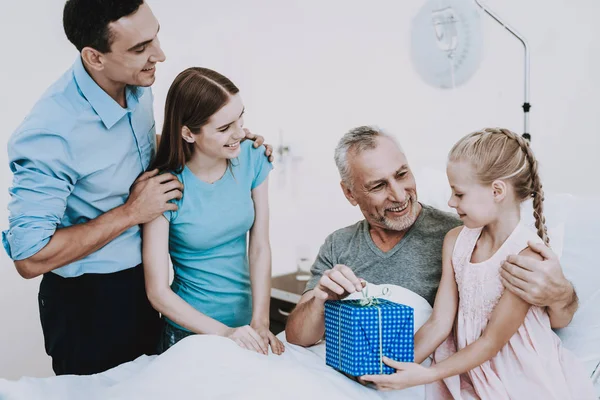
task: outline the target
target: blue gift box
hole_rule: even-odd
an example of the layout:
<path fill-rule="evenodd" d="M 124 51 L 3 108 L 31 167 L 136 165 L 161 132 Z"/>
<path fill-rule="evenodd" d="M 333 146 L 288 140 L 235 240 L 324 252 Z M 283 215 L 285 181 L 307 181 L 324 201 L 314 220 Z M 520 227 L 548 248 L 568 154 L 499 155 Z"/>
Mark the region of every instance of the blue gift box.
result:
<path fill-rule="evenodd" d="M 382 356 L 401 362 L 414 362 L 414 311 L 412 307 L 395 303 L 380 298 L 375 303 L 368 305 L 361 305 L 361 300 L 328 301 L 325 305 L 325 322 L 326 364 L 340 371 L 353 376 L 360 376 L 372 374 L 390 374 L 396 371 L 382 362 Z"/>

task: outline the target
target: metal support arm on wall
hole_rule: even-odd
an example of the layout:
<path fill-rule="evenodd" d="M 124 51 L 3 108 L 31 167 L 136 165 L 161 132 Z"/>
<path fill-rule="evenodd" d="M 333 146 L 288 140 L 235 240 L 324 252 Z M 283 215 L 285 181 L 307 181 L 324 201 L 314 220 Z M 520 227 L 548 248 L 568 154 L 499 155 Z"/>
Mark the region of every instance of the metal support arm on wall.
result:
<path fill-rule="evenodd" d="M 475 0 L 476 4 L 486 13 L 507 30 L 523 44 L 525 52 L 524 75 L 524 102 L 523 106 L 524 114 L 524 130 L 523 137 L 531 141 L 531 135 L 529 129 L 529 112 L 531 105 L 529 102 L 529 92 L 530 70 L 530 53 L 528 44 L 525 38 L 504 22 L 492 11 L 478 0 Z"/>

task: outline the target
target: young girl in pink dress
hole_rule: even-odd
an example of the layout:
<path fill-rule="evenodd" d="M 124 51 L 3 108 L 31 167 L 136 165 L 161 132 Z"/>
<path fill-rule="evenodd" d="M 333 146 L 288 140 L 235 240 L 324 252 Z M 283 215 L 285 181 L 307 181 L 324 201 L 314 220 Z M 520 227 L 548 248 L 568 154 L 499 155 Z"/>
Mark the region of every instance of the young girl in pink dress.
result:
<path fill-rule="evenodd" d="M 415 354 L 434 354 L 431 368 L 411 363 L 402 364 L 388 390 L 426 384 L 427 399 L 538 399 L 576 400 L 595 399 L 592 383 L 574 355 L 562 347 L 560 340 L 551 328 L 548 314 L 544 308 L 532 306 L 504 288 L 499 275 L 501 264 L 511 254 L 542 258 L 528 247 L 528 241 L 549 243 L 543 212 L 543 193 L 535 157 L 527 142 L 520 136 L 503 129 L 487 129 L 465 136 L 451 150 L 446 172 L 453 192 L 448 204 L 456 210 L 464 225 L 448 232 L 443 247 L 443 272 L 431 319 L 417 332 Z M 532 197 L 536 222 L 537 235 L 520 222 L 520 203 Z"/>

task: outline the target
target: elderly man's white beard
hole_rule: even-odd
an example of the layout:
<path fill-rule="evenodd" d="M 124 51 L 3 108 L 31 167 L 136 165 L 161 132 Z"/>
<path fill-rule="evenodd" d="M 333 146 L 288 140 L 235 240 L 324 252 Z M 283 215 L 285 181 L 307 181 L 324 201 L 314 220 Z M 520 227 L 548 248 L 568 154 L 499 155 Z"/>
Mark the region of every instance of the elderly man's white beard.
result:
<path fill-rule="evenodd" d="M 416 221 L 418 215 L 417 210 L 418 211 L 416 194 L 410 194 L 409 201 L 409 212 L 405 215 L 397 219 L 391 219 L 384 216 L 380 216 L 379 221 L 382 225 L 384 225 L 387 229 L 397 231 L 403 231 L 409 229 Z"/>

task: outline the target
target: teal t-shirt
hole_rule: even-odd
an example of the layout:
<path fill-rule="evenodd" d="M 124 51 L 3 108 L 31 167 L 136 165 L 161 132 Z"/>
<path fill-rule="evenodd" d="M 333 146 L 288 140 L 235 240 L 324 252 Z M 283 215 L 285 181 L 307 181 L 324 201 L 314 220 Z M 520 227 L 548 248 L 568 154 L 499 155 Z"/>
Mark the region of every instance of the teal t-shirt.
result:
<path fill-rule="evenodd" d="M 169 250 L 174 269 L 174 280 L 171 287 L 174 292 L 200 312 L 230 327 L 237 327 L 249 324 L 252 316 L 252 303 L 247 246 L 248 233 L 254 222 L 255 214 L 251 191 L 265 180 L 272 168 L 264 153 L 264 146 L 254 149 L 252 141 L 243 141 L 239 157 L 232 160 L 232 167 L 227 170 L 221 179 L 211 184 L 201 181 L 186 167 L 177 176 L 184 185 L 183 198 L 177 202 L 179 210 L 163 214 L 170 221 Z M 167 318 L 167 322 L 181 329 L 185 329 Z"/>

